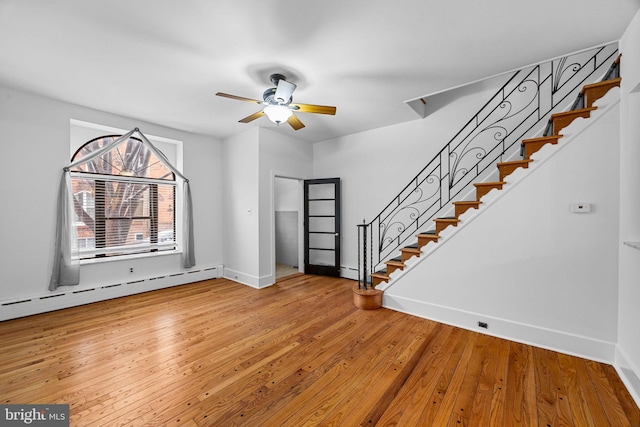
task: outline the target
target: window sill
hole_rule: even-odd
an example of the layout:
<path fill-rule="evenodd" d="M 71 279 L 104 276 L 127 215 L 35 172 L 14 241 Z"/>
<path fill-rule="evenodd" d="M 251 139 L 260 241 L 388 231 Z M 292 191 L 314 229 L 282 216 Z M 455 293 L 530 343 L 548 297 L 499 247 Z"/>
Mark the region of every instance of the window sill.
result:
<path fill-rule="evenodd" d="M 114 262 L 119 261 L 123 262 L 133 260 L 133 259 L 150 258 L 171 255 L 181 254 L 182 252 L 179 248 L 174 250 L 162 251 L 161 252 L 145 253 L 135 254 L 123 256 L 108 257 L 96 258 L 80 260 L 80 265 L 87 265 L 104 263 L 109 262 Z"/>

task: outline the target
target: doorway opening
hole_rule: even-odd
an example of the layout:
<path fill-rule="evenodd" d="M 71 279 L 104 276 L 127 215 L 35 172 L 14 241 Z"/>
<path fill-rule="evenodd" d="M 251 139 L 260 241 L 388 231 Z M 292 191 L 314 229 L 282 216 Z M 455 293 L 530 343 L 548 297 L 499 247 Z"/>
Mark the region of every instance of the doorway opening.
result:
<path fill-rule="evenodd" d="M 303 244 L 302 237 L 303 204 L 302 199 L 302 180 L 298 179 L 275 176 L 274 181 L 275 254 L 275 281 L 304 272 Z"/>

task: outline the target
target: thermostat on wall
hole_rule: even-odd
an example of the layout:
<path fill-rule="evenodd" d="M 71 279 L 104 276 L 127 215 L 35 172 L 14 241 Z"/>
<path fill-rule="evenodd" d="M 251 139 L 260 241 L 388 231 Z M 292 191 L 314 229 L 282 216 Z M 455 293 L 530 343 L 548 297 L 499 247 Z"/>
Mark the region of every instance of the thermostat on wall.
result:
<path fill-rule="evenodd" d="M 591 211 L 591 207 L 590 203 L 572 203 L 571 206 L 571 212 L 574 213 L 588 213 Z"/>

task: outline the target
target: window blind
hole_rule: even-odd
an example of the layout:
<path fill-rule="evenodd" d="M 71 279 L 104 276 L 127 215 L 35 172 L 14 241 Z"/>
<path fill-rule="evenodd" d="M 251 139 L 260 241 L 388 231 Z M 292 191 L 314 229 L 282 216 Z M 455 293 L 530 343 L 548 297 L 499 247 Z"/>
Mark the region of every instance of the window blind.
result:
<path fill-rule="evenodd" d="M 175 230 L 175 182 L 171 181 L 142 178 L 98 175 L 73 172 L 71 177 L 74 211 L 74 225 L 76 232 L 80 259 L 121 255 L 176 249 Z"/>

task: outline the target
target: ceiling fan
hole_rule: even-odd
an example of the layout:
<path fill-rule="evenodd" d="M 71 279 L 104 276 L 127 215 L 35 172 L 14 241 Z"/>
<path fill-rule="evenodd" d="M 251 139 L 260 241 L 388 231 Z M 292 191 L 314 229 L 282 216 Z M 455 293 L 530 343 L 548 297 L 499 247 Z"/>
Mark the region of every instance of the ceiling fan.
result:
<path fill-rule="evenodd" d="M 266 90 L 263 94 L 263 99 L 262 101 L 219 92 L 215 95 L 233 99 L 255 103 L 265 106 L 262 110 L 240 120 L 241 123 L 248 123 L 265 115 L 274 123 L 279 124 L 286 122 L 296 131 L 306 126 L 292 113 L 296 112 L 335 115 L 336 111 L 336 107 L 297 103 L 293 103 L 292 95 L 297 85 L 287 81 L 285 76 L 281 74 L 271 74 L 270 81 L 276 86 Z"/>

